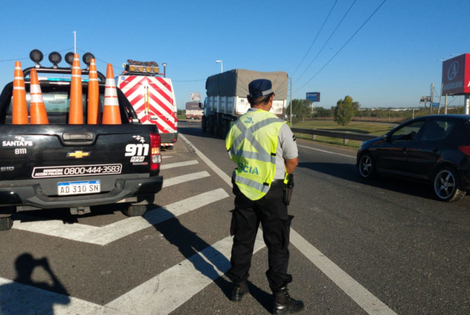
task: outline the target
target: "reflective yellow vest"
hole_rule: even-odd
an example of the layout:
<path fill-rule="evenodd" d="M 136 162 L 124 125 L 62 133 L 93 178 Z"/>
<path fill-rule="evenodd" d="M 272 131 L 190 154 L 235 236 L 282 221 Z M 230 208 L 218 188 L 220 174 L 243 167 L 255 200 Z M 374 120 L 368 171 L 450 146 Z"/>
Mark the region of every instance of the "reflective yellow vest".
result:
<path fill-rule="evenodd" d="M 269 112 L 262 110 L 249 111 L 238 119 L 232 126 L 226 138 L 226 149 L 228 150 L 230 157 L 238 166 L 234 171 L 233 178 L 241 192 L 252 201 L 261 199 L 269 190 L 275 174 L 276 166 L 276 153 L 278 142 L 278 134 L 281 127 L 285 122 Z"/>

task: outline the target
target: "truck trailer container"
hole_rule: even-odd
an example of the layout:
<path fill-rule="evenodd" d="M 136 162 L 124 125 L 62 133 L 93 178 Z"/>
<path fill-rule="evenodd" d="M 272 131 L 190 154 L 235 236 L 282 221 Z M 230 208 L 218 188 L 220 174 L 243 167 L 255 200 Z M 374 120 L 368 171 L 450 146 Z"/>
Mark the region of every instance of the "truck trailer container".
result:
<path fill-rule="evenodd" d="M 271 111 L 281 119 L 285 118 L 287 92 L 288 88 L 288 76 L 286 72 L 279 71 L 275 72 L 263 72 L 241 69 L 235 69 L 208 77 L 206 81 L 206 96 L 203 107 L 204 111 L 202 118 L 202 131 L 219 136 L 224 137 L 228 131 L 231 123 L 246 112 L 251 107 L 247 100 L 248 90 L 248 86 L 251 81 L 258 79 L 266 79 L 271 80 L 273 90 L 275 95 Z"/>

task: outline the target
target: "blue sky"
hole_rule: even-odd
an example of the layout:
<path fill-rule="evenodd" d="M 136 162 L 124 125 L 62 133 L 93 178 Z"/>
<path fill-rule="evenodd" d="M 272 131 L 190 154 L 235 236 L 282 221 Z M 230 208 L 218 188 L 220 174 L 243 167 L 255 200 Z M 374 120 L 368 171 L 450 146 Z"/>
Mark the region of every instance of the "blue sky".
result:
<path fill-rule="evenodd" d="M 239 68 L 260 71 L 286 71 L 293 80 L 293 98 L 305 99 L 306 92 L 321 92 L 321 102 L 314 105 L 329 108 L 348 94 L 363 107 L 417 107 L 421 96 L 430 95 L 431 82 L 436 85 L 436 95 L 440 94 L 443 60 L 459 54 L 470 53 L 470 22 L 468 16 L 470 1 L 466 0 L 317 0 L 227 1 L 222 0 L 178 1 L 140 0 L 126 1 L 116 0 L 87 1 L 34 1 L 2 0 L 2 17 L 0 27 L 0 86 L 12 81 L 15 61 L 20 60 L 24 68 L 33 64 L 28 57 L 31 49 L 39 49 L 46 55 L 43 64 L 48 66 L 47 55 L 53 51 L 68 52 L 74 50 L 73 31 L 77 33 L 77 52 L 81 55 L 89 51 L 95 55 L 99 72 L 106 73 L 106 63 L 113 63 L 115 76 L 122 71 L 122 64 L 128 59 L 167 63 L 167 75 L 173 82 L 178 108 L 182 109 L 193 91 L 205 96 L 205 80 L 209 76 L 220 72 L 220 64 L 215 60 L 223 60 L 224 71 Z M 450 104 L 457 105 L 462 101 L 457 96 Z"/>

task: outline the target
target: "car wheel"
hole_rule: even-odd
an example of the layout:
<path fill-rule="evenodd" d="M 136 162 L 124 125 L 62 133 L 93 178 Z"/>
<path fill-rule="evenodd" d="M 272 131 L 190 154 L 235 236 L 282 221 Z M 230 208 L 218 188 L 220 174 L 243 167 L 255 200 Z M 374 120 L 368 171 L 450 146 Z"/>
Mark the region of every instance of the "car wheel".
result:
<path fill-rule="evenodd" d="M 358 167 L 360 175 L 364 178 L 370 178 L 374 176 L 375 174 L 375 167 L 374 162 L 372 156 L 368 153 L 364 153 L 361 157 L 359 161 Z"/>
<path fill-rule="evenodd" d="M 454 202 L 459 200 L 464 197 L 466 192 L 459 188 L 459 177 L 456 170 L 450 167 L 444 167 L 436 172 L 433 183 L 435 193 L 438 199 L 442 201 Z"/>

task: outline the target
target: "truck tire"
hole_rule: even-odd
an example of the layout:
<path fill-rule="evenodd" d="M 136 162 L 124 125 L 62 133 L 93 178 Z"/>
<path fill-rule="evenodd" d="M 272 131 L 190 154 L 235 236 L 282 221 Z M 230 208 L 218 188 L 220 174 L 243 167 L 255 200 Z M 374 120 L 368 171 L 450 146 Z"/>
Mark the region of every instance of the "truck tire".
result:
<path fill-rule="evenodd" d="M 208 127 L 207 127 L 209 131 L 209 134 L 212 135 L 214 134 L 214 122 L 212 118 L 210 117 L 209 116 L 208 123 Z"/>
<path fill-rule="evenodd" d="M 142 216 L 146 213 L 148 206 L 149 205 L 136 205 L 128 204 L 130 205 L 126 205 L 123 211 L 124 214 L 129 217 Z"/>
<path fill-rule="evenodd" d="M 223 139 L 225 138 L 228 131 L 227 128 L 227 123 L 224 119 L 222 122 L 221 137 Z"/>
<path fill-rule="evenodd" d="M 207 123 L 205 117 L 202 117 L 201 127 L 202 129 L 202 131 L 204 134 L 207 130 Z"/>
<path fill-rule="evenodd" d="M 220 127 L 218 123 L 216 122 L 214 125 L 214 135 L 217 137 L 219 137 L 220 131 Z"/>
<path fill-rule="evenodd" d="M 138 202 L 137 203 L 129 204 L 125 204 L 123 209 L 122 211 L 125 215 L 129 217 L 142 216 L 144 215 L 154 201 L 155 195 L 146 195 L 138 198 Z"/>
<path fill-rule="evenodd" d="M 0 231 L 3 231 L 10 230 L 13 224 L 12 216 L 10 215 L 0 215 Z"/>

